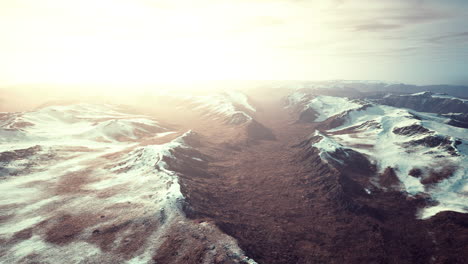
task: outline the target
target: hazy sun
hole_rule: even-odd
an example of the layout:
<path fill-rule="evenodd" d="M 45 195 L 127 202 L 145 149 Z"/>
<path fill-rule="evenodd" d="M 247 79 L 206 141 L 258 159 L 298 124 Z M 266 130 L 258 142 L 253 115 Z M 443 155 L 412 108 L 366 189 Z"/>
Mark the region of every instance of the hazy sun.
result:
<path fill-rule="evenodd" d="M 231 5 L 216 5 L 208 7 L 194 7 L 187 3 L 178 2 L 173 4 L 164 1 L 159 5 L 145 1 L 81 1 L 77 2 L 50 0 L 39 3 L 32 1 L 16 1 L 4 7 L 2 20 L 9 23 L 1 23 L 1 31 L 7 32 L 11 35 L 2 43 L 3 49 L 9 51 L 4 59 L 5 71 L 10 79 L 24 82 L 63 83 L 129 83 L 133 84 L 172 81 L 178 81 L 265 78 L 272 74 L 273 57 L 262 41 L 251 41 L 249 36 L 238 37 L 243 32 L 236 32 L 241 28 L 250 25 L 240 23 L 239 16 L 249 20 L 249 12 L 233 14 Z"/>

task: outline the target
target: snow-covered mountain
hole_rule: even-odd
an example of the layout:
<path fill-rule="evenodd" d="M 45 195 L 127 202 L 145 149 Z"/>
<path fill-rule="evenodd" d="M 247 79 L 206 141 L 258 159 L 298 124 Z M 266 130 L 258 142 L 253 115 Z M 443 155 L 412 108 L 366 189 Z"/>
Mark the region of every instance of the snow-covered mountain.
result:
<path fill-rule="evenodd" d="M 462 263 L 467 257 L 468 185 L 467 172 L 468 138 L 463 118 L 467 113 L 466 100 L 449 95 L 431 92 L 415 93 L 389 92 L 390 88 L 407 86 L 370 81 L 333 81 L 326 82 L 284 82 L 284 86 L 237 91 L 183 91 L 155 90 L 128 100 L 129 105 L 51 102 L 33 111 L 0 113 L 0 263 L 227 263 L 444 263 Z"/>
<path fill-rule="evenodd" d="M 180 173 L 176 173 L 170 163 L 177 158 L 177 165 L 190 167 L 193 162 L 204 163 L 196 156 L 181 158 L 177 153 L 191 148 L 190 140 L 196 136 L 194 132 L 181 132 L 164 126 L 152 118 L 123 112 L 120 108 L 108 105 L 77 104 L 47 107 L 29 112 L 2 114 L 0 126 L 0 201 L 1 213 L 0 240 L 2 244 L 0 254 L 2 263 L 61 263 L 147 263 L 153 261 L 164 261 L 170 237 L 178 237 L 187 244 L 214 248 L 209 253 L 199 257 L 206 263 L 212 263 L 215 259 L 228 261 L 241 260 L 252 263 L 237 246 L 236 241 L 218 230 L 215 226 L 207 222 L 196 223 L 186 218 L 182 210 L 184 201 L 179 182 Z M 185 254 L 193 254 L 189 251 L 178 250 L 179 258 L 183 259 Z M 201 241 L 193 237 L 202 237 L 206 240 Z"/>
<path fill-rule="evenodd" d="M 441 116 L 448 117 L 447 123 L 451 125 L 464 128 L 468 128 L 468 100 L 456 97 L 441 93 L 423 92 L 410 94 L 385 94 L 387 95 L 373 97 L 372 101 L 382 104 L 397 107 L 409 108 L 410 109 L 422 112 L 427 112 L 440 114 Z"/>
<path fill-rule="evenodd" d="M 177 92 L 162 90 L 157 95 L 158 98 L 165 98 L 166 102 L 171 102 L 176 107 L 190 111 L 196 111 L 213 121 L 220 121 L 227 124 L 234 125 L 240 125 L 248 123 L 254 118 L 252 116 L 257 110 L 250 104 L 249 99 L 244 93 L 233 90 L 218 92 L 210 92 L 198 94 L 190 94 L 186 92 Z"/>
<path fill-rule="evenodd" d="M 348 96 L 352 94 L 353 96 L 372 95 L 384 95 L 389 93 L 402 94 L 407 94 L 422 93 L 428 91 L 434 93 L 440 93 L 463 98 L 468 98 L 468 86 L 444 85 L 414 85 L 396 82 L 392 82 L 375 80 L 329 80 L 327 81 L 285 81 L 274 84 L 275 88 L 302 90 L 314 90 L 327 93 L 339 93 L 339 96 Z"/>
<path fill-rule="evenodd" d="M 419 112 L 403 108 L 392 107 L 369 102 L 364 100 L 353 100 L 341 97 L 319 96 L 304 100 L 290 99 L 301 97 L 301 93 L 295 93 L 289 96 L 290 107 L 298 104 L 300 111 L 299 120 L 310 120 L 316 123 L 319 129 L 313 135 L 314 139 L 312 146 L 319 149 L 322 157 L 327 160 L 340 164 L 354 161 L 350 159 L 341 159 L 335 154 L 352 150 L 362 154 L 377 166 L 377 172 L 382 174 L 387 168 L 393 169 L 402 185 L 402 190 L 410 195 L 423 194 L 428 195 L 438 204 L 421 210 L 419 217 L 424 218 L 430 217 L 443 210 L 449 210 L 461 212 L 468 212 L 468 135 L 465 129 L 452 126 L 448 124 L 448 119 L 434 114 Z M 378 177 L 368 189 L 381 188 Z"/>
<path fill-rule="evenodd" d="M 149 118 L 136 115 L 119 113 L 116 108 L 111 106 L 104 106 L 85 104 L 79 104 L 70 106 L 52 106 L 43 108 L 32 112 L 10 113 L 3 113 L 0 122 L 1 131 L 0 129 L 2 143 L 8 142 L 13 143 L 32 141 L 82 140 L 87 141 L 117 142 L 136 141 L 157 134 L 170 131 L 160 126 L 156 121 Z"/>

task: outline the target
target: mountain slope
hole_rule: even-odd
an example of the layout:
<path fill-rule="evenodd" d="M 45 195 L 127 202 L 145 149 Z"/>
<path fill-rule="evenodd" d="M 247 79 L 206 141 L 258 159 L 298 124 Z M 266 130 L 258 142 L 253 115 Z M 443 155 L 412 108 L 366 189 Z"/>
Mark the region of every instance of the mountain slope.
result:
<path fill-rule="evenodd" d="M 447 94 L 439 94 L 428 92 L 420 92 L 422 93 L 410 94 L 404 94 L 394 95 L 390 94 L 380 97 L 374 97 L 372 100 L 378 103 L 391 106 L 407 108 L 422 112 L 427 112 L 440 114 L 442 116 L 449 118 L 446 123 L 457 127 L 468 128 L 468 100 L 446 95 Z"/>
<path fill-rule="evenodd" d="M 463 263 L 468 256 L 468 231 L 466 161 L 467 146 L 466 129 L 448 124 L 449 119 L 441 114 L 423 112 L 380 104 L 356 94 L 356 90 L 346 91 L 354 100 L 341 96 L 338 90 L 326 92 L 312 88 L 286 89 L 246 90 L 243 94 L 220 92 L 200 94 L 162 93 L 158 96 L 149 95 L 131 107 L 86 104 L 49 106 L 29 112 L 1 114 L 0 143 L 0 262 L 15 263 L 201 263 Z"/>
<path fill-rule="evenodd" d="M 191 149 L 191 144 L 197 136 L 192 132 L 182 133 L 163 126 L 152 118 L 124 113 L 111 106 L 78 105 L 48 107 L 31 112 L 7 114 L 3 116 L 1 129 L 2 141 L 0 147 L 1 199 L 0 256 L 3 263 L 55 263 L 59 262 L 78 263 L 145 263 L 155 261 L 166 263 L 184 263 L 196 259 L 210 264 L 216 259 L 230 263 L 251 262 L 238 247 L 235 240 L 222 233 L 210 222 L 194 222 L 186 218 L 182 210 L 184 198 L 180 190 L 179 179 L 180 174 L 176 173 L 173 163 L 191 168 L 194 161 L 199 162 L 195 150 L 192 156 L 181 157 L 178 153 Z M 179 241 L 178 255 L 174 256 L 172 248 L 174 241 Z"/>
<path fill-rule="evenodd" d="M 418 219 L 420 209 L 431 205 L 431 201 L 423 194 L 409 195 L 400 188 L 398 176 L 390 169 L 380 172 L 376 165 L 369 160 L 367 155 L 345 147 L 331 139 L 329 149 L 324 150 L 314 146 L 322 137 L 310 137 L 310 134 L 326 122 L 294 122 L 300 114 L 291 105 L 284 109 L 275 99 L 260 106 L 266 110 L 257 116 L 258 120 L 273 130 L 277 137 L 277 141 L 260 141 L 252 145 L 237 145 L 236 149 L 206 146 L 197 148 L 204 154 L 211 157 L 204 173 L 193 177 L 181 177 L 182 191 L 186 197 L 189 207 L 185 209 L 189 217 L 196 219 L 212 219 L 223 231 L 237 239 L 241 247 L 259 263 L 421 263 L 452 261 L 461 264 L 465 249 L 467 214 L 448 212 L 441 212 L 427 219 Z M 379 173 L 384 180 L 376 187 L 374 182 Z M 450 237 L 452 247 L 443 243 Z M 338 150 L 329 154 L 330 149 Z M 449 231 L 442 229 L 449 226 Z"/>
<path fill-rule="evenodd" d="M 316 132 L 314 136 L 320 138 L 313 146 L 318 148 L 329 157 L 340 162 L 345 162 L 333 157 L 338 150 L 350 149 L 366 155 L 378 168 L 381 173 L 388 168 L 392 168 L 395 172 L 402 184 L 403 190 L 411 195 L 424 193 L 429 195 L 439 205 L 425 209 L 421 213 L 421 217 L 426 218 L 446 209 L 464 212 L 468 211 L 466 194 L 468 186 L 467 179 L 467 145 L 468 140 L 465 129 L 452 127 L 444 123 L 445 119 L 430 114 L 363 102 L 359 103 L 343 98 L 334 98 L 326 97 L 327 103 L 336 105 L 326 105 L 328 113 L 332 109 L 339 109 L 321 118 L 314 118 L 315 122 L 327 121 L 336 125 L 322 126 L 322 133 Z M 308 113 L 310 105 L 318 113 L 324 113 L 323 104 L 313 103 L 324 99 L 321 95 L 307 103 L 302 113 Z M 378 182 L 374 186 L 379 187 Z"/>

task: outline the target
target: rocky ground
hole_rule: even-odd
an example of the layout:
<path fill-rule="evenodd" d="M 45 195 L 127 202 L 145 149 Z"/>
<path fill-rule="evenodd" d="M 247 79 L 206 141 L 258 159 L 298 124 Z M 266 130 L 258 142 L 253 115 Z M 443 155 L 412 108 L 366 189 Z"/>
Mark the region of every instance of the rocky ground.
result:
<path fill-rule="evenodd" d="M 266 103 L 255 117 L 272 130 L 276 140 L 247 141 L 232 148 L 208 144 L 199 148 L 204 154 L 212 158 L 205 168 L 206 174 L 198 177 L 181 177 L 182 190 L 188 201 L 186 212 L 192 218 L 214 221 L 224 232 L 237 239 L 247 254 L 259 263 L 462 263 L 467 259 L 468 246 L 468 215 L 454 212 L 443 212 L 428 220 L 416 220 L 417 209 L 429 202 L 423 197 L 409 197 L 400 191 L 398 179 L 390 169 L 381 174 L 381 183 L 387 190 L 372 190 L 371 194 L 364 191 L 377 174 L 374 167 L 365 159 L 356 158 L 344 167 L 333 166 L 321 159 L 316 150 L 301 142 L 306 141 L 314 131 L 316 124 L 296 122 L 297 117 L 293 111 L 280 107 L 278 103 Z"/>
<path fill-rule="evenodd" d="M 202 103 L 203 97 L 177 105 L 149 108 L 135 106 L 130 110 L 158 120 L 150 123 L 132 115 L 123 117 L 138 123 L 136 136 L 124 129 L 116 136 L 107 130 L 99 130 L 99 138 L 94 138 L 96 133 L 86 133 L 86 141 L 91 135 L 93 141 L 82 147 L 62 142 L 46 144 L 42 141 L 29 147 L 20 148 L 9 142 L 3 142 L 4 151 L 0 153 L 2 188 L 5 194 L 0 194 L 0 263 L 7 263 L 163 263 L 461 263 L 468 259 L 468 214 L 445 210 L 425 219 L 418 217 L 419 210 L 437 203 L 426 193 L 411 195 L 407 193 L 396 169 L 391 167 L 380 170 L 367 154 L 344 148 L 329 154 L 328 158 L 314 145 L 323 138 L 316 131 L 326 131 L 342 124 L 345 118 L 339 117 L 313 122 L 319 114 L 311 108 L 305 113 L 286 105 L 287 91 L 279 89 L 251 92 L 249 99 L 254 108 L 235 95 L 236 102 L 222 107 Z M 28 131 L 18 127 L 15 115 L 4 114 L 4 135 Z M 423 126 L 396 130 L 395 134 L 408 135 L 429 132 Z M 434 184 L 452 176 L 455 169 L 434 176 L 428 184 Z M 107 118 L 92 121 L 96 124 L 116 125 Z M 338 132 L 329 132 L 331 136 L 353 132 L 354 127 Z M 423 171 L 411 170 L 412 177 L 422 177 Z M 372 145 L 360 144 L 356 149 L 372 149 Z M 32 195 L 34 199 L 19 199 L 17 195 Z M 156 138 L 148 124 L 158 129 Z M 181 99 L 171 99 L 173 104 L 180 103 Z M 225 97 L 215 98 L 224 104 Z"/>

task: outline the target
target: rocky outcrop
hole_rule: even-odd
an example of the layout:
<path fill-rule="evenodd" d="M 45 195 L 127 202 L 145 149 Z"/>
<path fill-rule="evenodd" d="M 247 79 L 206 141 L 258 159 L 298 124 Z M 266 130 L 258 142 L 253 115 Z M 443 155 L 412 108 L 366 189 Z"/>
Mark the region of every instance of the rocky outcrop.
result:
<path fill-rule="evenodd" d="M 312 108 L 308 108 L 300 112 L 298 120 L 300 122 L 304 122 L 309 123 L 314 122 L 317 117 L 318 117 L 318 113 Z"/>
<path fill-rule="evenodd" d="M 20 149 L 11 151 L 0 152 L 0 162 L 4 163 L 8 163 L 12 161 L 21 159 L 25 159 L 33 155 L 42 150 L 41 146 L 37 145 L 32 147 L 24 149 Z"/>
<path fill-rule="evenodd" d="M 393 131 L 394 134 L 409 136 L 425 134 L 431 133 L 431 131 L 426 128 L 422 126 L 417 124 L 413 124 L 413 125 L 402 127 L 394 128 Z"/>
<path fill-rule="evenodd" d="M 248 123 L 246 129 L 248 138 L 250 139 L 257 140 L 275 140 L 276 138 L 271 129 L 270 129 L 266 127 L 262 124 L 255 120 L 252 120 L 252 121 Z"/>
<path fill-rule="evenodd" d="M 431 135 L 420 139 L 408 141 L 403 144 L 406 148 L 411 149 L 411 147 L 420 146 L 422 146 L 432 148 L 441 148 L 447 151 L 450 155 L 455 156 L 459 155 L 458 154 L 455 148 L 453 147 L 454 143 L 450 137 L 446 137 L 438 135 L 433 136 Z"/>
<path fill-rule="evenodd" d="M 407 95 L 388 95 L 376 100 L 375 101 L 381 104 L 393 106 L 398 107 L 402 107 L 411 109 L 422 112 L 427 112 L 443 114 L 452 113 L 468 113 L 468 103 L 466 103 L 462 100 L 455 98 L 433 97 L 434 94 L 430 92 L 424 92 L 426 93 Z"/>
<path fill-rule="evenodd" d="M 436 94 L 430 92 L 424 92 L 426 93 L 414 94 L 385 95 L 373 99 L 373 101 L 382 104 L 397 107 L 409 108 L 410 109 L 422 112 L 437 113 L 450 118 L 448 124 L 459 127 L 466 128 L 468 127 L 468 101 L 454 97 L 442 97 L 432 96 Z"/>
<path fill-rule="evenodd" d="M 450 120 L 446 123 L 448 124 L 457 127 L 464 128 L 468 128 L 468 113 L 458 113 L 456 114 L 450 113 L 448 114 L 442 114 L 442 116 L 450 118 Z"/>

